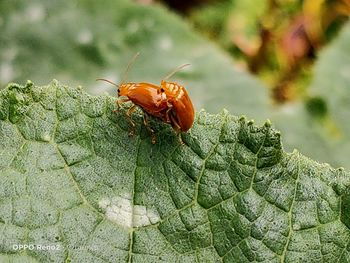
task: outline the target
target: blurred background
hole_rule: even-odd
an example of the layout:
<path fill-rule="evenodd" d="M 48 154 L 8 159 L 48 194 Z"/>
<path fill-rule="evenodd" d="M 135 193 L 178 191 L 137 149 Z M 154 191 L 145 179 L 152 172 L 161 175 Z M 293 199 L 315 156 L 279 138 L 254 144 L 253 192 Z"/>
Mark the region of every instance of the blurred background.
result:
<path fill-rule="evenodd" d="M 181 83 L 188 89 L 197 110 L 204 108 L 208 113 L 219 113 L 224 107 L 234 115 L 244 115 L 249 119 L 254 119 L 260 126 L 267 119 L 271 120 L 276 128 L 282 131 L 282 139 L 285 150 L 291 151 L 295 148 L 303 154 L 320 162 L 326 162 L 336 167 L 343 166 L 350 170 L 350 0 L 262 0 L 258 1 L 236 0 L 195 0 L 191 1 L 159 0 L 107 0 L 97 1 L 87 0 L 33 1 L 19 0 L 0 0 L 0 88 L 4 88 L 10 82 L 25 83 L 28 78 L 38 85 L 47 85 L 54 78 L 68 86 L 81 86 L 92 94 L 108 93 L 115 96 L 116 92 L 113 86 L 95 81 L 96 78 L 106 78 L 119 84 L 129 61 L 137 51 L 142 53 L 130 69 L 126 81 L 131 82 L 145 81 L 157 84 L 171 71 L 181 64 L 190 62 L 191 66 L 177 73 L 171 80 Z"/>

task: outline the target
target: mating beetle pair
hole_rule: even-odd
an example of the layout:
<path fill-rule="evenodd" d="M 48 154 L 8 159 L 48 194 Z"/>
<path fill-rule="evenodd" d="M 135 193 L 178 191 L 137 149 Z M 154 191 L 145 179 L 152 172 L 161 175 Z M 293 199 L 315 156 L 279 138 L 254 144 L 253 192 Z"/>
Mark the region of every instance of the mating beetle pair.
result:
<path fill-rule="evenodd" d="M 148 124 L 148 115 L 155 117 L 166 123 L 170 123 L 176 133 L 181 136 L 181 132 L 186 132 L 192 127 L 194 120 L 194 108 L 190 98 L 185 88 L 184 87 L 173 82 L 166 82 L 165 79 L 167 79 L 179 70 L 188 65 L 189 64 L 185 64 L 175 70 L 164 79 L 159 86 L 149 83 L 142 82 L 140 83 L 122 83 L 118 85 L 106 79 L 99 79 L 110 83 L 118 87 L 118 97 L 125 97 L 127 98 L 118 99 L 117 102 L 118 107 L 123 103 L 130 101 L 135 105 L 129 108 L 126 114 L 132 127 L 131 136 L 134 132 L 135 125 L 130 116 L 136 108 L 138 106 L 144 111 L 144 123 L 146 127 L 151 134 L 153 144 L 156 144 L 156 138 L 153 131 Z M 127 72 L 131 63 L 138 56 L 138 52 L 129 64 L 126 71 Z M 180 138 L 180 142 L 182 142 L 181 137 Z"/>

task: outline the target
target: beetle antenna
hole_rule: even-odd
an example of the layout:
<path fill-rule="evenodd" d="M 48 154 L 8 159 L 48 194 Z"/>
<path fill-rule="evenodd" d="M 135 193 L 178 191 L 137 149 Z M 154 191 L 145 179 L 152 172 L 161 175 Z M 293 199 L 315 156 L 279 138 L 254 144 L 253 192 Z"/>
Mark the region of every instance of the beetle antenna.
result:
<path fill-rule="evenodd" d="M 186 67 L 190 65 L 189 63 L 185 64 L 184 64 L 178 67 L 168 74 L 163 80 L 166 80 L 172 76 L 179 71 Z"/>
<path fill-rule="evenodd" d="M 129 62 L 124 73 L 123 72 L 123 77 L 121 82 L 119 83 L 124 83 L 125 80 L 127 76 L 127 74 L 131 66 L 139 55 L 140 53 L 141 52 L 137 52 Z M 99 78 L 95 80 L 98 81 L 98 80 L 107 82 L 119 88 L 120 86 L 120 85 L 113 82 L 109 80 L 103 78 Z"/>
<path fill-rule="evenodd" d="M 136 59 L 140 54 L 140 52 L 137 52 L 130 61 L 129 61 L 125 71 L 123 74 L 122 81 L 119 83 L 124 83 L 124 82 L 127 77 L 128 73 L 130 69 L 130 68 L 135 61 Z"/>
<path fill-rule="evenodd" d="M 107 82 L 119 88 L 121 86 L 109 80 L 101 78 L 97 78 L 99 79 L 96 79 L 97 82 L 98 80 Z"/>

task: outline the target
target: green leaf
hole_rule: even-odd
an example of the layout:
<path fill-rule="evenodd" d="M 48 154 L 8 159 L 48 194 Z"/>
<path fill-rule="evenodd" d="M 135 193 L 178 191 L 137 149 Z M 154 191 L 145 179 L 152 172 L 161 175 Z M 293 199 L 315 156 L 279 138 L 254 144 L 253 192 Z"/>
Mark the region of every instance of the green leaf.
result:
<path fill-rule="evenodd" d="M 91 93 L 99 94 L 106 90 L 115 95 L 115 88 L 102 82 L 95 82 L 95 78 L 106 78 L 118 83 L 123 79 L 123 74 L 130 59 L 139 51 L 141 54 L 130 70 L 126 82 L 149 82 L 157 84 L 171 71 L 186 62 L 192 65 L 177 74 L 171 79 L 186 86 L 189 91 L 197 109 L 205 108 L 211 112 L 218 112 L 223 108 L 229 108 L 238 114 L 246 114 L 252 118 L 262 121 L 268 117 L 267 108 L 269 104 L 268 93 L 263 85 L 233 64 L 224 52 L 197 34 L 179 17 L 160 6 L 143 6 L 124 0 L 107 0 L 102 3 L 98 1 L 75 0 L 47 1 L 35 0 L 31 1 L 19 0 L 0 2 L 0 13 L 4 22 L 0 24 L 0 58 L 2 58 L 0 74 L 0 87 L 11 81 L 22 83 L 29 79 L 37 83 L 45 84 L 55 77 L 65 82 L 85 86 Z M 31 61 L 41 61 L 34 68 Z"/>
<path fill-rule="evenodd" d="M 115 98 L 104 96 L 91 97 L 80 88 L 68 88 L 55 81 L 47 86 L 36 87 L 29 81 L 25 87 L 13 83 L 0 92 L 0 262 L 236 262 L 350 262 L 350 208 L 349 173 L 308 159 L 297 152 L 287 153 L 283 151 L 279 134 L 268 121 L 261 127 L 229 114 L 225 111 L 218 115 L 212 115 L 198 111 L 193 128 L 182 137 L 186 145 L 181 145 L 171 127 L 152 118 L 150 125 L 156 132 L 158 143 L 153 145 L 139 113 L 132 115 L 138 129 L 135 137 L 128 138 L 128 124 L 123 111 L 114 114 Z M 32 249 L 20 249 L 20 245 L 33 245 Z"/>

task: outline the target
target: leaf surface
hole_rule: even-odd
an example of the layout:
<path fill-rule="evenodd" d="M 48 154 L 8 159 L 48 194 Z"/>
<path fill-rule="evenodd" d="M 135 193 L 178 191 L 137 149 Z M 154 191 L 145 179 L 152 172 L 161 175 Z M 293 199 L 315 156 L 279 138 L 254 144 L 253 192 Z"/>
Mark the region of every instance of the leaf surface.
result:
<path fill-rule="evenodd" d="M 195 124 L 183 138 L 185 145 L 181 145 L 170 126 L 152 118 L 151 125 L 156 132 L 158 142 L 153 146 L 139 112 L 132 116 L 137 125 L 137 136 L 128 138 L 128 124 L 123 111 L 114 114 L 115 99 L 107 96 L 90 96 L 80 88 L 69 88 L 54 80 L 49 86 L 37 87 L 30 82 L 25 86 L 11 84 L 0 93 L 0 262 L 69 262 L 298 262 L 350 262 L 350 213 L 349 174 L 342 169 L 333 169 L 328 165 L 316 163 L 296 152 L 288 153 L 283 151 L 279 134 L 268 121 L 261 127 L 231 115 L 225 111 L 218 115 L 211 115 L 202 111 L 197 113 Z M 35 249 L 20 250 L 16 245 L 35 244 Z M 40 250 L 37 246 L 54 246 L 52 250 Z"/>

